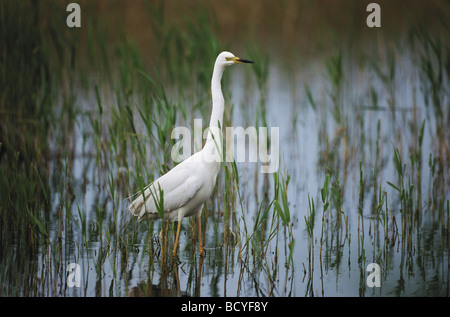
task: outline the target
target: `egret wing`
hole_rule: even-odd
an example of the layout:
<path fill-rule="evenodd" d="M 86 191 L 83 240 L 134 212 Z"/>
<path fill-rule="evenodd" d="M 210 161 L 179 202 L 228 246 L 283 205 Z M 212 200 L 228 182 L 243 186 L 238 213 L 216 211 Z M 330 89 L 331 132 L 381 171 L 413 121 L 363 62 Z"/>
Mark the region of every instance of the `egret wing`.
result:
<path fill-rule="evenodd" d="M 202 186 L 203 184 L 198 177 L 191 175 L 192 170 L 186 169 L 175 169 L 170 171 L 155 181 L 145 189 L 144 196 L 141 194 L 132 202 L 129 208 L 130 212 L 141 219 L 146 213 L 153 214 L 157 214 L 157 204 L 161 202 L 160 193 L 162 190 L 164 201 L 164 212 L 175 210 L 183 206 L 192 199 Z"/>

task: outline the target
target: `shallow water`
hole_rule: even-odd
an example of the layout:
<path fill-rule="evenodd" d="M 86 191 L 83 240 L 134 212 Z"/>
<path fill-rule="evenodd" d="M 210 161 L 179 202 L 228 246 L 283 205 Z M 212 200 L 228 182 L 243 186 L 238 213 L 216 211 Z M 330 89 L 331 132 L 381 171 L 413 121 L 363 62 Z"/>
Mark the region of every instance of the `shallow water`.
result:
<path fill-rule="evenodd" d="M 363 132 L 371 142 L 361 143 L 360 135 L 353 136 L 356 146 L 346 169 L 348 175 L 343 189 L 343 226 L 323 226 L 320 192 L 325 176 L 323 165 L 319 164 L 320 150 L 319 129 L 325 125 L 332 138 L 336 125 L 331 116 L 308 105 L 304 95 L 299 92 L 293 100 L 292 91 L 303 91 L 303 86 L 293 87 L 273 65 L 266 92 L 267 120 L 270 126 L 280 127 L 280 148 L 283 160 L 279 169 L 291 175 L 288 194 L 295 245 L 291 262 L 288 266 L 287 230 L 280 224 L 275 236 L 269 243 L 262 258 L 244 249 L 245 256 L 239 259 L 239 245 L 224 243 L 224 218 L 210 202 L 207 207 L 208 218 L 203 222 L 206 253 L 204 260 L 197 254 L 193 219 L 184 220 L 180 242 L 179 259 L 162 264 L 160 251 L 149 255 L 150 244 L 156 249 L 160 248 L 159 221 L 150 231 L 141 224 L 138 240 L 124 249 L 105 241 L 105 231 L 95 238 L 98 224 L 95 208 L 102 208 L 105 229 L 113 211 L 112 201 L 99 178 L 99 167 L 92 162 L 92 155 L 83 154 L 83 147 L 89 149 L 89 137 L 83 146 L 81 135 L 86 128 L 82 119 L 76 130 L 78 134 L 71 174 L 73 179 L 75 200 L 71 207 L 75 225 L 80 221 L 77 206 L 86 214 L 89 242 L 86 246 L 76 225 L 72 226 L 59 247 L 63 257 L 62 270 L 66 263 L 78 263 L 81 270 L 81 287 L 67 288 L 64 272 L 54 273 L 52 287 L 44 291 L 44 295 L 87 296 L 300 296 L 387 296 L 448 295 L 449 279 L 448 218 L 436 219 L 436 211 L 429 207 L 423 207 L 421 217 L 413 231 L 410 246 L 401 230 L 402 220 L 396 193 L 385 181 L 396 183 L 392 145 L 407 147 L 412 142 L 407 126 L 413 118 L 413 110 L 409 104 L 411 87 L 419 85 L 417 80 L 407 81 L 399 74 L 396 97 L 404 102 L 405 111 L 398 111 L 394 120 L 390 110 L 355 109 L 360 117 L 349 115 L 349 126 L 358 125 L 357 120 L 364 120 Z M 257 163 L 237 163 L 240 177 L 239 187 L 243 209 L 237 207 L 237 224 L 228 224 L 232 230 L 251 233 L 262 195 L 266 187 L 270 198 L 274 189 L 263 180 L 266 175 L 272 181 L 272 175 L 260 174 Z M 359 162 L 362 161 L 367 179 L 372 165 L 376 133 L 376 123 L 379 119 L 382 125 L 380 139 L 382 151 L 380 160 L 385 162 L 379 172 L 380 187 L 387 192 L 389 221 L 395 218 L 396 226 L 389 224 L 385 227 L 372 210 L 371 186 L 367 185 L 362 217 L 358 214 L 359 180 Z M 247 126 L 259 101 L 255 88 L 248 97 L 239 82 L 243 72 L 250 70 L 233 70 L 229 72 L 233 83 L 226 88 L 231 92 L 231 102 L 235 104 L 233 118 L 235 126 Z M 352 106 L 357 107 L 369 102 L 365 95 L 364 82 L 370 75 L 364 72 L 348 84 L 348 94 L 360 103 Z M 314 67 L 315 71 L 301 70 L 309 74 L 307 81 L 311 87 L 317 87 L 314 95 L 324 97 L 316 103 L 325 105 L 327 98 L 321 87 L 324 72 Z M 372 262 L 381 266 L 381 287 L 369 287 L 366 280 L 369 273 L 366 268 Z M 312 238 L 308 237 L 304 218 L 309 212 L 308 197 L 313 198 L 316 205 L 315 224 Z M 430 190 L 431 176 L 428 168 L 423 166 L 422 190 L 424 202 Z M 424 159 L 432 152 L 430 135 L 426 132 L 423 143 Z M 116 212 L 122 213 L 126 207 L 126 198 L 118 194 Z M 216 193 L 212 204 L 222 203 L 222 194 Z M 60 203 L 56 194 L 52 205 L 55 211 Z M 329 221 L 336 221 L 337 215 L 331 210 Z M 424 106 L 418 103 L 418 112 L 426 112 Z M 45 271 L 45 260 L 38 265 Z M 58 228 L 55 223 L 53 230 L 55 235 Z M 247 241 L 242 234 L 241 243 Z M 399 144 L 396 135 L 402 136 Z M 323 237 L 322 253 L 320 242 Z M 423 99 L 418 93 L 417 100 Z"/>

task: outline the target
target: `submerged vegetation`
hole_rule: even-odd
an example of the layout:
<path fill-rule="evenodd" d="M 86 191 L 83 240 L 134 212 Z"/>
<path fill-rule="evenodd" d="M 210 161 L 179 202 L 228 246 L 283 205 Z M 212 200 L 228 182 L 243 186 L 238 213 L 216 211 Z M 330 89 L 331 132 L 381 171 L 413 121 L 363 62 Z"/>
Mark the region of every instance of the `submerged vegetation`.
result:
<path fill-rule="evenodd" d="M 341 295 L 369 296 L 436 295 L 449 297 L 450 287 L 450 174 L 450 90 L 450 25 L 442 18 L 426 24 L 428 14 L 448 15 L 449 7 L 444 1 L 431 1 L 424 7 L 384 4 L 390 8 L 382 20 L 393 27 L 389 11 L 400 10 L 406 17 L 391 39 L 388 30 L 366 30 L 362 25 L 366 12 L 353 2 L 340 2 L 348 17 L 362 11 L 354 26 L 330 15 L 313 1 L 260 2 L 250 10 L 247 4 L 237 1 L 219 14 L 219 1 L 195 2 L 176 5 L 171 1 L 140 1 L 125 9 L 125 4 L 100 1 L 80 1 L 84 18 L 80 29 L 65 28 L 66 7 L 57 1 L 28 2 L 7 0 L 0 3 L 0 296 L 318 296 Z M 259 163 L 224 162 L 212 196 L 204 207 L 201 221 L 206 257 L 199 256 L 195 222 L 190 219 L 183 223 L 178 260 L 170 256 L 176 225 L 165 221 L 137 222 L 124 214 L 129 197 L 175 165 L 170 154 L 176 141 L 170 136 L 175 126 L 193 127 L 196 117 L 206 122 L 211 108 L 210 84 L 212 67 L 217 54 L 226 49 L 255 61 L 255 67 L 224 76 L 223 86 L 226 103 L 224 126 L 280 127 L 280 168 L 275 174 L 260 174 Z M 366 285 L 367 267 L 371 262 L 381 265 L 382 287 L 373 289 Z M 68 263 L 78 263 L 82 269 L 81 288 L 66 285 Z M 231 8 L 248 13 L 248 34 L 243 34 Z M 318 24 L 313 36 L 304 35 L 308 45 L 297 39 L 303 23 Z M 308 14 L 318 19 L 299 19 Z"/>

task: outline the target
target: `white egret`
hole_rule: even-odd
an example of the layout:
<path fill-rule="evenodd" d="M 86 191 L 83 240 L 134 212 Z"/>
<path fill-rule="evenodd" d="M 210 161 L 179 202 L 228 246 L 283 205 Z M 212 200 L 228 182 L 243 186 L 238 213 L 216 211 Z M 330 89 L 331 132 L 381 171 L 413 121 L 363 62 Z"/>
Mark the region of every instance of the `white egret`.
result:
<path fill-rule="evenodd" d="M 173 255 L 176 255 L 182 219 L 189 216 L 197 215 L 198 221 L 199 249 L 201 254 L 205 253 L 202 243 L 200 218 L 202 210 L 202 206 L 210 196 L 213 190 L 220 167 L 220 159 L 204 159 L 213 153 L 217 153 L 216 149 L 222 149 L 222 139 L 220 133 L 223 118 L 224 106 L 224 99 L 221 87 L 221 78 L 226 67 L 238 63 L 254 63 L 251 61 L 239 58 L 228 52 L 223 52 L 218 55 L 215 63 L 211 82 L 212 98 L 212 111 L 207 139 L 202 149 L 180 163 L 171 170 L 154 181 L 140 192 L 137 197 L 128 207 L 129 212 L 140 220 L 145 218 L 152 219 L 158 219 L 159 217 L 157 205 L 163 205 L 164 217 L 178 222 Z"/>

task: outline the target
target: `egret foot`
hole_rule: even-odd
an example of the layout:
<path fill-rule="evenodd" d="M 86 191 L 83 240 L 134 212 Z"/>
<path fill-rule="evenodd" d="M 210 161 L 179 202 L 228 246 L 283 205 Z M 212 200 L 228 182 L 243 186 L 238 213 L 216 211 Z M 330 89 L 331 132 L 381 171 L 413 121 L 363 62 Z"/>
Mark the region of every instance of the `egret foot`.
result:
<path fill-rule="evenodd" d="M 178 221 L 178 224 L 177 229 L 175 242 L 172 254 L 174 258 L 176 256 L 178 243 L 179 240 L 179 236 L 181 227 L 181 221 Z"/>
<path fill-rule="evenodd" d="M 203 256 L 205 255 L 205 250 L 203 246 L 202 240 L 201 227 L 201 219 L 202 218 L 198 217 L 198 229 L 199 243 L 199 247 L 200 255 Z"/>

